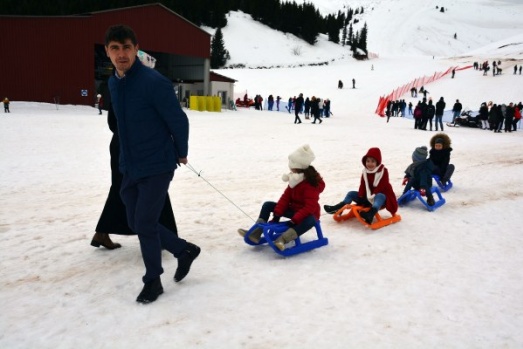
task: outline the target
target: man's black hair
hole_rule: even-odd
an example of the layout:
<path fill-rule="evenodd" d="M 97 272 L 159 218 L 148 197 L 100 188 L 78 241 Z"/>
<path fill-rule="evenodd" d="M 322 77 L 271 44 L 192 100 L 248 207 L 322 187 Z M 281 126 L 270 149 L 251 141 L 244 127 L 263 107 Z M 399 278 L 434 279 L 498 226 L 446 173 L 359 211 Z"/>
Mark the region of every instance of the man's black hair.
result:
<path fill-rule="evenodd" d="M 129 26 L 123 25 L 115 25 L 108 28 L 105 35 L 105 46 L 108 46 L 111 41 L 115 41 L 123 44 L 128 39 L 130 39 L 134 46 L 138 43 L 134 32 Z"/>

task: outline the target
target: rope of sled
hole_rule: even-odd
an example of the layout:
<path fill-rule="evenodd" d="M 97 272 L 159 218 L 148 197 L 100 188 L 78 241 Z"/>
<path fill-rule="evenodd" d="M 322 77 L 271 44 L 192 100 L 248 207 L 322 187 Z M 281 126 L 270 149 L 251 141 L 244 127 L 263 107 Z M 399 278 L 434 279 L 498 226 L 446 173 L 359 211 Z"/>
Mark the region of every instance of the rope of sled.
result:
<path fill-rule="evenodd" d="M 201 175 L 202 171 L 198 171 L 190 164 L 188 163 L 184 165 L 188 168 L 188 169 L 194 173 L 211 187 L 217 192 L 223 196 L 226 199 L 240 211 L 247 217 L 252 221 L 255 222 L 255 220 L 251 217 L 237 205 L 229 198 L 206 179 Z"/>

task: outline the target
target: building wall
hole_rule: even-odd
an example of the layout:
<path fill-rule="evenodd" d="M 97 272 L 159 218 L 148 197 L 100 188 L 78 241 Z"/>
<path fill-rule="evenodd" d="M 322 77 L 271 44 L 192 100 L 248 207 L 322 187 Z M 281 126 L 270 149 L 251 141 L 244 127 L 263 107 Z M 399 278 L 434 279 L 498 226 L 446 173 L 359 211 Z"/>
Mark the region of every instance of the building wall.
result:
<path fill-rule="evenodd" d="M 221 98 L 222 102 L 222 106 L 228 107 L 230 99 L 231 100 L 233 100 L 234 94 L 234 84 L 229 82 L 213 81 L 211 83 L 211 95 L 214 96 L 218 96 Z"/>
<path fill-rule="evenodd" d="M 2 50 L 0 54 L 3 72 L 0 81 L 0 96 L 8 96 L 10 100 L 54 103 L 58 100 L 60 104 L 71 104 L 94 105 L 96 93 L 94 70 L 95 66 L 95 44 L 104 44 L 104 33 L 111 24 L 127 24 L 135 30 L 140 48 L 146 51 L 155 51 L 184 56 L 196 57 L 200 61 L 203 78 L 208 80 L 208 69 L 206 63 L 210 57 L 210 35 L 161 5 L 154 4 L 129 8 L 98 12 L 83 16 L 51 17 L 28 17 L 0 16 L 0 33 L 2 33 Z M 205 88 L 209 91 L 209 84 Z"/>
<path fill-rule="evenodd" d="M 3 71 L 0 86 L 0 94 L 8 96 L 12 100 L 47 102 L 52 103 L 55 98 L 60 98 L 60 103 L 93 104 L 95 97 L 92 92 L 94 79 L 94 60 L 93 47 L 89 43 L 89 35 L 82 28 L 85 18 L 67 18 L 63 17 L 53 18 L 31 17 L 8 18 L 4 17 L 0 19 L 0 31 L 3 37 L 3 48 L 1 58 Z M 88 97 L 81 97 L 81 90 L 88 90 Z"/>

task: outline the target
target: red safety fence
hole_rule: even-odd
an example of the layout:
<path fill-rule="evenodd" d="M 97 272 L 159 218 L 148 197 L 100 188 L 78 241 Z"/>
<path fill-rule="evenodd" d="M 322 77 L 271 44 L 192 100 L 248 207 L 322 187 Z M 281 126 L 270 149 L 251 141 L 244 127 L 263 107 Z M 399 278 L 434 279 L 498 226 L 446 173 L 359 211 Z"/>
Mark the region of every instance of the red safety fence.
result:
<path fill-rule="evenodd" d="M 470 65 L 463 67 L 451 67 L 443 72 L 436 72 L 431 76 L 426 76 L 418 78 L 392 91 L 389 95 L 380 97 L 375 113 L 382 117 L 386 116 L 384 111 L 385 111 L 388 101 L 393 101 L 398 99 L 413 88 L 419 89 L 421 87 L 440 79 L 445 76 L 452 72 L 453 68 L 457 71 L 471 68 L 474 66 Z"/>

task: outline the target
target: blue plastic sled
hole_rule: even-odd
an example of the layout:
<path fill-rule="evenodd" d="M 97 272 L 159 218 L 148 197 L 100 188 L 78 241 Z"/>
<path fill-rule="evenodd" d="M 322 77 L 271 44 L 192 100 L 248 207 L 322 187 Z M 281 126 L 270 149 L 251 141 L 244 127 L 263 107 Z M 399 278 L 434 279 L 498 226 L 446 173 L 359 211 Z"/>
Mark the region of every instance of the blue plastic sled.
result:
<path fill-rule="evenodd" d="M 323 236 L 320 221 L 316 221 L 315 226 L 318 239 L 302 243 L 299 236 L 294 242 L 296 244 L 292 247 L 288 247 L 282 251 L 275 246 L 274 241 L 290 227 L 285 222 L 277 223 L 255 223 L 244 236 L 244 241 L 248 244 L 253 246 L 262 245 L 267 243 L 275 252 L 283 256 L 290 256 L 311 250 L 328 244 L 328 239 Z M 258 243 L 255 243 L 248 239 L 249 236 L 256 227 L 261 227 L 263 230 L 263 235 Z"/>
<path fill-rule="evenodd" d="M 438 175 L 434 175 L 432 176 L 435 181 L 440 189 L 441 189 L 441 191 L 445 192 L 451 189 L 453 185 L 452 181 L 449 179 L 447 183 L 445 184 L 442 183 L 440 178 Z"/>
<path fill-rule="evenodd" d="M 445 200 L 442 196 L 440 191 L 438 187 L 434 186 L 431 188 L 431 192 L 437 195 L 437 200 L 435 200 L 435 204 L 432 206 L 428 205 L 427 201 L 422 196 L 418 190 L 412 189 L 403 194 L 397 201 L 400 206 L 404 206 L 409 202 L 418 198 L 429 211 L 433 211 L 445 204 Z"/>

